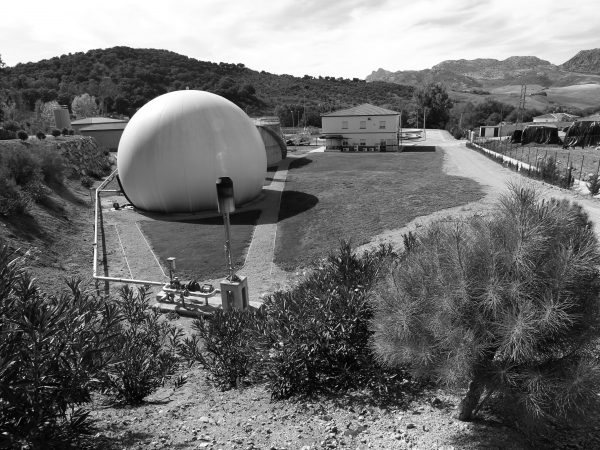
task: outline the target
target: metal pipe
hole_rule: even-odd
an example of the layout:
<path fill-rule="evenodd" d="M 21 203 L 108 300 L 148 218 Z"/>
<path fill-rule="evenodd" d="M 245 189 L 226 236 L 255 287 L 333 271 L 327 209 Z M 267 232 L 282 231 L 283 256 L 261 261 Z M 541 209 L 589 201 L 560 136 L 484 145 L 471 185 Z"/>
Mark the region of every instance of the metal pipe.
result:
<path fill-rule="evenodd" d="M 113 191 L 103 191 L 103 187 L 104 187 L 113 180 L 117 173 L 117 168 L 96 188 L 95 195 L 94 231 L 93 252 L 93 279 L 103 281 L 111 281 L 124 283 L 148 285 L 155 285 L 162 286 L 166 283 L 162 282 L 133 279 L 99 276 L 97 274 L 98 243 L 98 221 L 100 209 L 100 192 L 111 192 Z M 115 192 L 121 192 L 120 190 L 114 191 Z"/>
<path fill-rule="evenodd" d="M 93 278 L 103 281 L 109 281 L 125 283 L 134 284 L 163 286 L 167 283 L 163 282 L 160 282 L 144 280 L 131 279 L 111 277 L 96 276 Z"/>

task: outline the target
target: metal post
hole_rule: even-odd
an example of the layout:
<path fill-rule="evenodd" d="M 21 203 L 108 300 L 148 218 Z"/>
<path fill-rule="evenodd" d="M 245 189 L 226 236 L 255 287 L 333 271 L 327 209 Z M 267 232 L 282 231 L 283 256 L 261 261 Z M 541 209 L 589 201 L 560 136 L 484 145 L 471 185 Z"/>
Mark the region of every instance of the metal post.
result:
<path fill-rule="evenodd" d="M 225 211 L 223 215 L 224 222 L 225 228 L 225 250 L 226 258 L 228 269 L 228 279 L 233 282 L 234 279 L 234 271 L 232 263 L 231 253 L 230 232 L 230 221 L 229 212 Z"/>
<path fill-rule="evenodd" d="M 402 151 L 403 142 L 402 139 L 402 111 L 401 109 L 400 116 L 400 124 L 399 122 L 400 128 L 400 149 L 398 150 Z"/>
<path fill-rule="evenodd" d="M 583 165 L 584 161 L 584 154 L 582 157 L 580 172 L 579 178 L 579 182 L 581 182 L 582 174 Z"/>

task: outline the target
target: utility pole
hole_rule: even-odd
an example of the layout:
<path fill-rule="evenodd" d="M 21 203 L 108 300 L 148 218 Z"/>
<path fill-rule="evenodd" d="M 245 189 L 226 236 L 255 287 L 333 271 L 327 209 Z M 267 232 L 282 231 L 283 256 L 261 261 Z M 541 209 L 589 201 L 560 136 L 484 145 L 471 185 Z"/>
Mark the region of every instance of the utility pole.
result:
<path fill-rule="evenodd" d="M 523 119 L 523 115 L 525 107 L 526 97 L 526 84 L 522 84 L 524 85 L 521 85 L 521 90 L 519 103 L 517 115 L 517 129 L 520 122 L 522 126 Z"/>
<path fill-rule="evenodd" d="M 425 140 L 426 138 L 426 109 L 424 106 L 423 119 L 424 123 L 423 124 L 423 134 Z"/>

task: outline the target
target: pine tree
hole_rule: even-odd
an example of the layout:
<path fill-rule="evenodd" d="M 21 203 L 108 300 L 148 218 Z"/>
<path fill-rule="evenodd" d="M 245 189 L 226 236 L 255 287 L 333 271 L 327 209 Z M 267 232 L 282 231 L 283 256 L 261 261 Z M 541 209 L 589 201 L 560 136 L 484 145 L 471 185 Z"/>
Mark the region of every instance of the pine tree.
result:
<path fill-rule="evenodd" d="M 416 375 L 427 376 L 448 384 L 469 387 L 459 407 L 458 419 L 469 420 L 487 400 L 495 399 L 538 423 L 543 417 L 574 418 L 599 397 L 600 366 L 589 350 L 599 333 L 600 251 L 591 224 L 582 208 L 565 201 L 540 201 L 536 192 L 530 187 L 514 187 L 498 204 L 494 214 L 488 218 L 473 218 L 465 222 L 434 224 L 421 235 L 393 272 L 380 296 L 372 324 L 374 333 L 373 347 L 380 360 L 392 366 L 409 363 Z"/>

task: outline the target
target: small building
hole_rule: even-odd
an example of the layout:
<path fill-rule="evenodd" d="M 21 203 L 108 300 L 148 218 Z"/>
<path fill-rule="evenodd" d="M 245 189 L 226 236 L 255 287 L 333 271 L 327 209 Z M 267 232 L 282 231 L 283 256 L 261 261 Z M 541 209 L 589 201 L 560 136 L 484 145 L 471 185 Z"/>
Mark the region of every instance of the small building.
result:
<path fill-rule="evenodd" d="M 322 114 L 322 138 L 326 140 L 326 150 L 375 151 L 382 151 L 395 152 L 399 150 L 398 139 L 400 113 L 366 103 L 358 106 L 333 112 Z"/>
<path fill-rule="evenodd" d="M 93 117 L 91 118 L 80 119 L 71 122 L 71 126 L 77 134 L 94 137 L 100 146 L 104 147 L 111 151 L 117 151 L 120 139 L 125 128 L 128 122 L 127 120 L 107 118 L 103 117 Z"/>
<path fill-rule="evenodd" d="M 499 137 L 499 133 L 500 127 L 498 126 L 480 126 L 479 135 L 481 137 Z"/>

